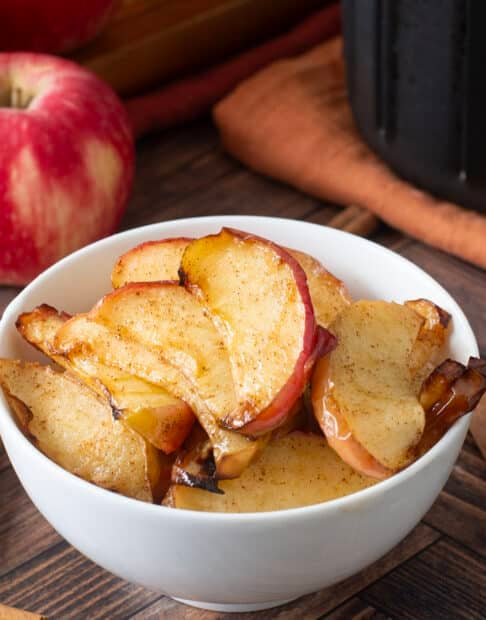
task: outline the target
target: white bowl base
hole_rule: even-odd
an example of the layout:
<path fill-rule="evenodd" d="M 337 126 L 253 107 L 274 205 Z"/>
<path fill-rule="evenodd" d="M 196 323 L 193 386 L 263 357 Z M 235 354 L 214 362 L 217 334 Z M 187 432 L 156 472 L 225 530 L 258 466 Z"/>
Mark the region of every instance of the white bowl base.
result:
<path fill-rule="evenodd" d="M 222 604 L 189 600 L 173 597 L 173 599 L 180 603 L 190 606 L 216 612 L 235 613 L 240 613 L 264 610 L 272 608 L 286 604 L 294 600 L 299 597 L 282 600 L 263 603 L 233 604 Z"/>

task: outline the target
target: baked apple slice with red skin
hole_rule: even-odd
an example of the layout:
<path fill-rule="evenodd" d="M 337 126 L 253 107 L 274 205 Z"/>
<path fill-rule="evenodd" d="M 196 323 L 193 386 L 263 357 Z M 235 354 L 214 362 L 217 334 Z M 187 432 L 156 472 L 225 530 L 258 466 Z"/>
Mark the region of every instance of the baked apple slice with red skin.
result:
<path fill-rule="evenodd" d="M 430 372 L 431 364 L 440 353 L 446 338 L 450 315 L 430 301 L 422 299 L 408 302 L 401 306 L 384 302 L 360 302 L 344 312 L 334 325 L 341 342 L 335 353 L 318 362 L 312 380 L 312 399 L 315 415 L 331 447 L 351 466 L 358 471 L 379 479 L 386 478 L 410 463 L 432 446 L 456 419 L 474 407 L 483 391 L 486 380 L 478 370 L 466 369 L 461 364 L 448 360 L 435 369 L 426 380 L 421 379 Z M 347 391 L 355 393 L 353 403 L 342 388 L 337 396 L 343 376 L 342 369 L 349 371 Z M 381 438 L 381 449 L 360 426 L 365 424 L 370 432 Z M 360 308 L 363 316 L 348 320 L 349 316 L 356 315 Z M 402 433 L 409 434 L 406 444 L 401 438 Z M 395 444 L 395 449 L 382 449 L 388 444 Z M 362 402 L 356 398 L 362 392 Z M 373 388 L 373 377 L 378 380 Z M 391 342 L 386 343 L 386 334 Z M 408 403 L 405 408 L 400 403 Z"/>
<path fill-rule="evenodd" d="M 118 288 L 130 282 L 142 282 L 172 280 L 177 281 L 179 278 L 178 271 L 184 250 L 193 239 L 185 237 L 178 237 L 144 242 L 120 256 L 112 271 L 112 280 L 113 288 Z M 352 300 L 343 282 L 331 273 L 316 259 L 310 255 L 303 252 L 289 248 L 285 248 L 288 253 L 295 258 L 305 272 L 317 323 L 327 328 L 335 318 Z"/>
<path fill-rule="evenodd" d="M 239 406 L 220 420 L 225 428 L 252 435 L 278 427 L 303 391 L 310 371 L 309 364 L 317 345 L 318 333 L 305 272 L 296 260 L 284 249 L 270 241 L 242 231 L 224 228 L 219 233 L 192 241 L 187 247 L 182 258 L 180 272 L 181 283 L 207 308 L 223 340 L 228 352 Z M 262 415 L 262 425 L 253 425 Z"/>
<path fill-rule="evenodd" d="M 262 440 L 252 440 L 237 433 L 225 430 L 219 424 L 219 418 L 238 407 L 228 356 L 222 340 L 206 310 L 193 295 L 175 282 L 146 282 L 129 284 L 107 295 L 86 315 L 79 315 L 66 323 L 56 335 L 56 352 L 67 355 L 75 365 L 81 359 L 92 358 L 162 388 L 189 405 L 211 440 L 219 479 L 237 477 L 262 448 Z"/>
<path fill-rule="evenodd" d="M 144 242 L 119 257 L 112 271 L 111 277 L 113 288 L 117 289 L 131 282 L 168 281 L 179 281 L 178 272 L 182 256 L 191 239 L 184 237 L 178 237 Z"/>
<path fill-rule="evenodd" d="M 262 412 L 256 419 L 245 426 L 243 430 L 247 435 L 258 436 L 272 429 L 278 428 L 287 421 L 295 413 L 295 405 L 288 411 L 285 405 L 288 392 L 282 389 L 273 404 L 273 406 Z M 309 358 L 303 369 L 304 379 L 304 385 L 307 385 L 315 365 L 318 360 L 333 350 L 337 344 L 337 340 L 333 334 L 326 329 L 319 326 L 316 344 L 314 350 Z M 300 381 L 300 376 L 297 376 L 295 380 Z"/>

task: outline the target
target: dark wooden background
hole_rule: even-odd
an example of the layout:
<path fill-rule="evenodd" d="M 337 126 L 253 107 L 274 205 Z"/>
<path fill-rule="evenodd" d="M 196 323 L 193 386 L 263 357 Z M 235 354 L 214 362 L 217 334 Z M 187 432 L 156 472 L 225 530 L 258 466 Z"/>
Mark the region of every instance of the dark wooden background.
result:
<path fill-rule="evenodd" d="M 402 543 L 385 557 L 361 573 L 337 585 L 280 608 L 254 614 L 241 614 L 233 618 L 326 618 L 339 619 L 398 618 L 477 619 L 486 617 L 485 555 L 486 551 L 486 464 L 469 435 L 445 489 L 424 519 Z M 153 618 L 213 620 L 232 616 L 201 611 L 178 604 L 155 593 L 130 585 L 98 567 L 78 553 L 52 529 L 34 507 L 22 489 L 0 444 L 0 603 L 46 614 L 51 619 L 92 620 L 96 619 Z M 122 229 L 175 218 L 216 214 L 253 214 L 289 217 L 325 224 L 338 210 L 284 186 L 249 172 L 221 152 L 216 131 L 209 122 L 203 122 L 146 139 L 138 145 L 138 174 L 135 188 Z M 482 271 L 382 226 L 373 236 L 374 240 L 391 248 L 421 266 L 448 289 L 464 309 L 477 335 L 482 355 L 486 356 L 486 276 Z M 0 288 L 0 313 L 18 290 Z"/>

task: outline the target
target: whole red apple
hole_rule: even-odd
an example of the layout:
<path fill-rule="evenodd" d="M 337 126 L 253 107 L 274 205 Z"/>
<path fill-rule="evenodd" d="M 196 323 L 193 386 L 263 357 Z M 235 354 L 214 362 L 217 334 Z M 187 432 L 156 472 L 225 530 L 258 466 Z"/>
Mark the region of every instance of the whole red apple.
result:
<path fill-rule="evenodd" d="M 86 244 L 111 233 L 119 222 L 132 184 L 134 163 L 133 138 L 124 107 L 110 87 L 88 71 L 69 61 L 49 56 L 24 53 L 0 54 L 0 284 L 24 284 L 61 257 Z"/>
<path fill-rule="evenodd" d="M 106 22 L 116 4 L 116 0 L 0 0 L 0 51 L 15 50 L 57 53 L 68 52 L 82 45 L 95 36 Z"/>

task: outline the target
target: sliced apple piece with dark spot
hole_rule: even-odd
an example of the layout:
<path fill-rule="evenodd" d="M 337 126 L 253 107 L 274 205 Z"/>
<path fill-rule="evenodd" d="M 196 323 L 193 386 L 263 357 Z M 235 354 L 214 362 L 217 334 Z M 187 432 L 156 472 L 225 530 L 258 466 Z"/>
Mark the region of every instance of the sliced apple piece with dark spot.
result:
<path fill-rule="evenodd" d="M 306 506 L 332 500 L 366 488 L 374 484 L 376 480 L 358 473 L 338 457 L 334 451 L 330 449 L 324 437 L 296 431 L 271 441 L 258 459 L 244 471 L 240 479 L 221 481 L 218 486 L 225 494 L 216 494 L 197 488 L 173 484 L 164 500 L 164 505 L 182 509 L 215 512 L 232 512 L 236 513 L 270 511 Z"/>
<path fill-rule="evenodd" d="M 55 338 L 58 331 L 70 317 L 66 314 L 44 304 L 36 308 L 31 312 L 21 314 L 16 321 L 17 329 L 26 340 L 62 367 L 76 374 L 81 380 L 107 399 L 116 417 L 120 418 L 157 448 L 168 454 L 173 452 L 179 448 L 189 433 L 195 420 L 193 412 L 184 401 L 173 396 L 162 388 L 99 362 L 92 354 L 79 354 L 73 360 L 66 355 L 56 355 Z"/>
<path fill-rule="evenodd" d="M 158 452 L 140 436 L 125 425 L 113 420 L 110 407 L 92 390 L 68 373 L 56 373 L 51 367 L 9 360 L 0 360 L 0 385 L 4 390 L 6 397 L 23 428 L 42 452 L 55 462 L 77 476 L 110 490 L 138 499 L 150 501 L 156 496 L 155 489 L 159 486 L 161 469 Z"/>
<path fill-rule="evenodd" d="M 182 255 L 190 240 L 189 238 L 180 237 L 146 242 L 139 245 L 120 256 L 112 271 L 112 284 L 115 289 L 131 282 L 164 281 L 179 281 L 178 272 Z"/>
<path fill-rule="evenodd" d="M 160 387 L 189 405 L 211 439 L 219 478 L 237 477 L 260 450 L 262 440 L 252 440 L 221 428 L 220 420 L 238 406 L 228 355 L 221 338 L 206 310 L 189 292 L 173 282 L 129 284 L 104 297 L 87 315 L 79 315 L 66 323 L 57 333 L 55 345 L 58 352 L 67 355 L 75 365 L 88 356 L 95 356 L 98 362 L 115 368 Z"/>
<path fill-rule="evenodd" d="M 180 274 L 182 283 L 208 309 L 228 351 L 239 406 L 222 417 L 221 422 L 226 428 L 250 434 L 262 431 L 249 425 L 261 416 L 265 417 L 265 430 L 270 430 L 284 422 L 287 413 L 304 390 L 309 370 L 308 362 L 315 350 L 318 334 L 305 273 L 296 260 L 285 250 L 272 242 L 241 231 L 223 229 L 220 233 L 192 241 L 182 256 Z"/>

